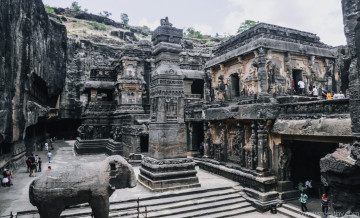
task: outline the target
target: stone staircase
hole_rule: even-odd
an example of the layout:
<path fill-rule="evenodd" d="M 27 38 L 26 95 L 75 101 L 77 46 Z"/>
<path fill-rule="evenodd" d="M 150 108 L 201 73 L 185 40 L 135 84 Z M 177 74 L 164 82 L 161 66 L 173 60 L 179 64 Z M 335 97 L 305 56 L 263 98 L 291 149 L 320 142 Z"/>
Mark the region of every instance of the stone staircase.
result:
<path fill-rule="evenodd" d="M 283 204 L 282 207 L 277 208 L 278 212 L 279 213 L 287 216 L 293 218 L 321 218 L 321 216 L 319 216 L 313 213 L 309 212 L 305 212 L 305 213 L 300 210 L 300 209 L 288 204 Z"/>
<path fill-rule="evenodd" d="M 147 211 L 147 217 L 200 217 L 230 217 L 253 212 L 257 210 L 242 197 L 242 192 L 240 187 L 220 187 L 222 188 L 204 189 L 189 189 L 185 191 L 177 193 L 166 193 L 156 196 L 145 197 L 139 199 L 140 210 L 143 215 L 139 217 L 145 217 L 145 206 Z M 130 200 L 114 202 L 110 202 L 110 212 L 109 217 L 132 217 L 137 218 L 137 199 L 130 199 Z M 61 215 L 61 217 L 91 217 L 91 210 L 88 204 L 83 204 L 72 207 L 64 211 Z"/>

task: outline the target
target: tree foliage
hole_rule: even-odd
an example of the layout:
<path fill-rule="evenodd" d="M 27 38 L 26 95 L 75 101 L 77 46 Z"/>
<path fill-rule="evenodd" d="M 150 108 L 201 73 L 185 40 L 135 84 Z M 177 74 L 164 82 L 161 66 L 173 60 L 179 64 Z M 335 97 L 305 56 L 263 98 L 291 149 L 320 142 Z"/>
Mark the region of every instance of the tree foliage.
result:
<path fill-rule="evenodd" d="M 238 28 L 237 33 L 240 33 L 248 29 L 253 26 L 254 26 L 260 22 L 257 21 L 249 20 L 245 20 L 245 21 L 241 23 L 240 27 Z"/>
<path fill-rule="evenodd" d="M 75 2 L 72 2 L 71 6 L 71 10 L 77 11 L 81 11 L 81 7 L 77 1 L 73 1 Z"/>
<path fill-rule="evenodd" d="M 50 14 L 54 14 L 55 15 L 56 14 L 53 8 L 48 5 L 45 4 L 44 7 L 46 12 Z"/>
<path fill-rule="evenodd" d="M 104 12 L 100 12 L 99 15 L 103 17 L 109 18 L 109 17 L 113 14 L 107 11 L 102 11 Z"/>
<path fill-rule="evenodd" d="M 129 20 L 129 18 L 127 14 L 125 13 L 121 13 L 120 16 L 122 23 L 126 25 L 127 27 Z"/>
<path fill-rule="evenodd" d="M 199 31 L 196 30 L 192 27 L 190 27 L 186 29 L 185 34 L 186 35 L 190 37 L 201 39 L 204 38 L 203 34 Z"/>

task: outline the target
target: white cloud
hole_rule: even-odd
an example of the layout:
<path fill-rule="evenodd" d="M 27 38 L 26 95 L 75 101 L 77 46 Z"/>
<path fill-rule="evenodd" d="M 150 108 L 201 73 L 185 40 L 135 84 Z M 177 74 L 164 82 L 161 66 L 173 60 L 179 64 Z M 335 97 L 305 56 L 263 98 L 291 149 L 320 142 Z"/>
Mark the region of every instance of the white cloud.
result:
<path fill-rule="evenodd" d="M 152 21 L 148 21 L 148 19 L 144 17 L 138 22 L 139 27 L 140 26 L 144 26 L 144 25 L 148 26 L 151 30 L 155 30 L 159 25 L 160 27 L 160 22 L 158 20 L 154 21 L 150 22 Z"/>
<path fill-rule="evenodd" d="M 235 34 L 237 29 L 243 21 L 247 19 L 288 27 L 317 34 L 323 42 L 334 46 L 342 44 L 345 44 L 345 39 L 342 21 L 341 2 L 338 0 L 300 0 L 296 1 L 282 0 L 258 0 L 254 1 L 242 0 L 228 0 L 229 4 L 230 12 L 223 20 L 223 32 L 228 32 L 231 34 Z"/>
<path fill-rule="evenodd" d="M 202 24 L 194 24 L 194 26 L 195 30 L 199 31 L 203 34 L 209 35 L 213 34 L 213 29 L 210 25 Z"/>

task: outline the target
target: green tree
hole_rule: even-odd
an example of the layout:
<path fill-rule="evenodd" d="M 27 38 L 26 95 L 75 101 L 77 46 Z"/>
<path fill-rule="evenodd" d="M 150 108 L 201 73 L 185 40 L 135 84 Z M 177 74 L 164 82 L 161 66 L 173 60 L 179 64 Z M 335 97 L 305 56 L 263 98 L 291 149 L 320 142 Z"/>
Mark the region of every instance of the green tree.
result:
<path fill-rule="evenodd" d="M 77 11 L 81 11 L 81 7 L 77 1 L 73 1 L 75 2 L 72 2 L 71 6 L 71 10 Z"/>
<path fill-rule="evenodd" d="M 103 11 L 105 17 L 107 17 L 107 18 L 111 16 L 113 14 L 107 11 Z"/>
<path fill-rule="evenodd" d="M 237 31 L 237 33 L 240 33 L 248 29 L 253 26 L 254 26 L 260 22 L 257 21 L 249 20 L 245 20 L 245 22 L 242 22 L 240 26 Z"/>
<path fill-rule="evenodd" d="M 127 14 L 125 13 L 121 13 L 120 17 L 123 24 L 125 24 L 127 27 L 129 20 L 129 18 Z"/>
<path fill-rule="evenodd" d="M 56 14 L 53 8 L 48 5 L 45 4 L 44 7 L 46 12 L 50 14 L 54 14 L 55 15 Z"/>
<path fill-rule="evenodd" d="M 190 37 L 201 39 L 204 38 L 203 34 L 199 31 L 196 30 L 192 27 L 188 27 L 190 28 L 187 28 L 185 32 L 186 32 L 185 34 Z"/>

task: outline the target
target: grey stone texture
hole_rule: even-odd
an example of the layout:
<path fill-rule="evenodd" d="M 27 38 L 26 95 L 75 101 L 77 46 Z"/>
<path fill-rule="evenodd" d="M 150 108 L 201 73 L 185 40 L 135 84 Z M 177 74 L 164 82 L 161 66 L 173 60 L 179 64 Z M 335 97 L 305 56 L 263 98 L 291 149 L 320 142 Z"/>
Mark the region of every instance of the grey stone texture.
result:
<path fill-rule="evenodd" d="M 101 218 L 106 218 L 109 214 L 109 198 L 116 189 L 136 187 L 136 178 L 133 170 L 130 164 L 121 156 L 115 155 L 106 158 L 103 162 L 84 163 L 80 163 L 64 166 L 56 170 L 43 173 L 42 176 L 32 182 L 29 188 L 29 197 L 32 204 L 37 207 L 41 217 L 48 218 L 53 218 L 60 217 L 61 212 L 68 206 L 84 203 L 89 203 L 93 211 L 94 217 Z"/>
<path fill-rule="evenodd" d="M 357 202 L 360 197 L 360 181 L 359 177 L 360 173 L 360 124 L 359 120 L 360 114 L 360 97 L 359 93 L 360 89 L 360 74 L 359 70 L 360 44 L 360 32 L 359 23 L 360 15 L 359 11 L 360 7 L 360 2 L 353 0 L 342 0 L 342 6 L 343 12 L 344 30 L 347 41 L 350 61 L 349 72 L 349 81 L 350 99 L 349 106 L 351 121 L 351 125 L 353 140 L 353 144 L 344 146 L 333 153 L 328 155 L 321 160 L 321 166 L 322 178 L 324 181 L 330 188 L 334 197 L 333 204 L 334 209 L 342 214 L 360 211 L 360 207 Z"/>
<path fill-rule="evenodd" d="M 4 147 L 3 152 L 7 154 L 0 158 L 4 160 L 0 163 L 0 168 L 5 166 L 2 164 L 21 162 L 24 154 L 33 151 L 36 144 L 44 139 L 37 135 L 33 135 L 33 127 L 38 123 L 40 119 L 46 119 L 50 117 L 50 108 L 55 108 L 57 102 L 65 84 L 67 44 L 67 35 L 65 26 L 60 21 L 49 16 L 45 11 L 43 4 L 41 0 L 35 0 L 31 1 L 21 0 L 10 1 L 6 0 L 2 0 L 0 6 L 0 94 L 0 144 Z M 46 125 L 40 123 L 36 131 L 45 134 Z"/>

